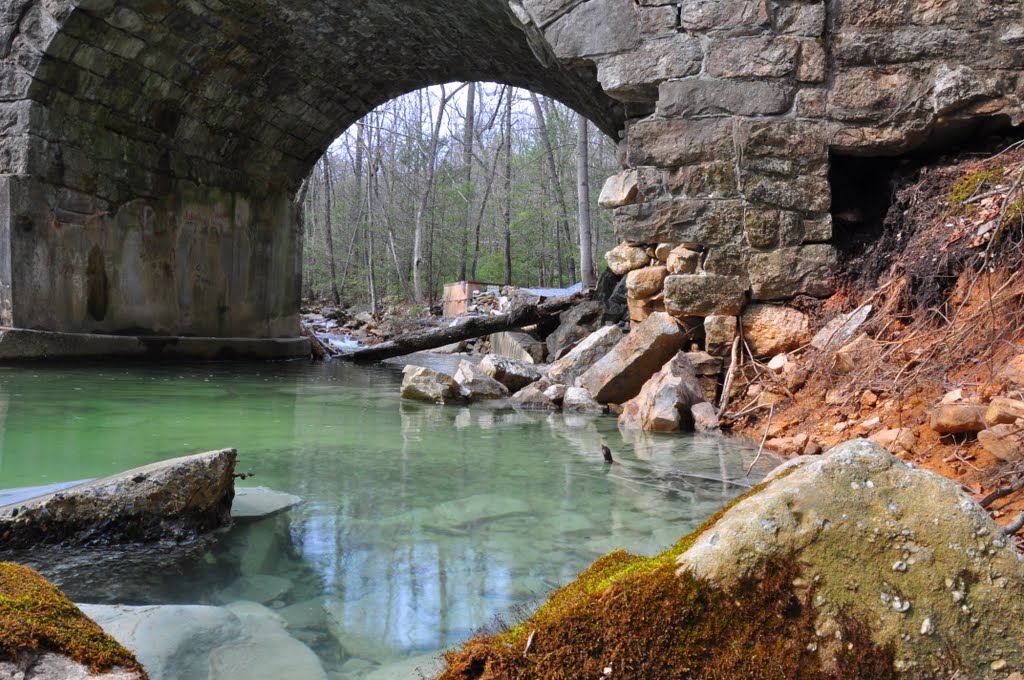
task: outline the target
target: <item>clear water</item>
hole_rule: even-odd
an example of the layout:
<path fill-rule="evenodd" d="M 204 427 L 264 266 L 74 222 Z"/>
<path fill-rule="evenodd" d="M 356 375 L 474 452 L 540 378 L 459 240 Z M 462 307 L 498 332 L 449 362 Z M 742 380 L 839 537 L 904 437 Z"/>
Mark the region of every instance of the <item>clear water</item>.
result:
<path fill-rule="evenodd" d="M 514 607 L 532 607 L 601 555 L 618 548 L 648 554 L 662 551 L 766 472 L 768 460 L 745 478 L 754 451 L 722 437 L 622 435 L 612 418 L 525 413 L 485 407 L 442 407 L 400 401 L 400 368 L 298 363 L 280 364 L 34 366 L 0 369 L 0 489 L 103 476 L 176 455 L 227 447 L 239 449 L 239 470 L 256 474 L 242 484 L 267 486 L 301 496 L 306 502 L 288 514 L 230 530 L 199 545 L 97 552 L 35 552 L 14 557 L 34 564 L 81 602 L 134 604 L 225 604 L 234 600 L 255 600 L 280 611 L 291 623 L 289 631 L 316 651 L 332 678 L 356 678 L 389 663 L 452 646 Z M 600 444 L 607 442 L 618 460 L 614 467 L 603 464 Z"/>

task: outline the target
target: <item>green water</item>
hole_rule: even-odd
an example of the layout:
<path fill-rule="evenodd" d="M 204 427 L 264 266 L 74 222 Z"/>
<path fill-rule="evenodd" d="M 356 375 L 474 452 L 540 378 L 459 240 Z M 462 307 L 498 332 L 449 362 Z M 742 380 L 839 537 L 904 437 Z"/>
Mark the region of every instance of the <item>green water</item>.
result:
<path fill-rule="evenodd" d="M 744 478 L 753 450 L 721 437 L 622 436 L 613 418 L 535 414 L 483 407 L 444 407 L 403 402 L 398 398 L 399 368 L 297 363 L 291 364 L 37 367 L 0 369 L 0 488 L 30 486 L 105 475 L 173 456 L 226 447 L 239 449 L 239 470 L 256 474 L 242 484 L 267 486 L 300 495 L 306 502 L 285 516 L 230 530 L 199 550 L 130 552 L 104 564 L 104 555 L 66 552 L 20 557 L 33 562 L 80 601 L 137 604 L 224 604 L 235 599 L 257 600 L 298 620 L 289 630 L 318 653 L 333 678 L 359 677 L 383 664 L 457 644 L 482 625 L 518 606 L 531 607 L 598 557 L 615 548 L 650 554 L 662 551 L 762 475 L 768 463 Z M 605 467 L 600 454 L 603 441 L 615 452 L 617 464 Z"/>

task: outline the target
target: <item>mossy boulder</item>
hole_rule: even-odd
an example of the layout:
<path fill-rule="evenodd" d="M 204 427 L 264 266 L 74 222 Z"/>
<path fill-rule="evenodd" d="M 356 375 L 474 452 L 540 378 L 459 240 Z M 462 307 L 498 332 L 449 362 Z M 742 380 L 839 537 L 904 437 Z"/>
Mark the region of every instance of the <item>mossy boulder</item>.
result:
<path fill-rule="evenodd" d="M 0 563 L 0 675 L 6 677 L 7 670 L 24 673 L 22 677 L 68 680 L 101 673 L 108 678 L 145 680 L 147 676 L 134 656 L 87 617 L 57 588 L 31 569 L 11 563 Z"/>
<path fill-rule="evenodd" d="M 527 621 L 499 634 L 478 636 L 447 656 L 441 679 L 625 677 L 660 678 L 925 678 L 952 676 L 1001 680 L 1024 664 L 1024 562 L 988 515 L 952 481 L 916 470 L 864 439 L 838 446 L 830 456 L 794 460 L 660 556 L 645 559 L 620 551 L 605 557 L 556 594 Z"/>

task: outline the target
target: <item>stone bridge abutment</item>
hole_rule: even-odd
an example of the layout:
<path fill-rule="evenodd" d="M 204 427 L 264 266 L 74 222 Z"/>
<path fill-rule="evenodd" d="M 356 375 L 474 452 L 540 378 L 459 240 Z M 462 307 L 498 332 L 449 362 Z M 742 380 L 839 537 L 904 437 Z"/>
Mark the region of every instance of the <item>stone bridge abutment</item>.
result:
<path fill-rule="evenodd" d="M 625 247 L 686 244 L 701 257 L 673 271 L 654 266 L 648 277 L 663 277 L 659 295 L 631 300 L 636 317 L 662 307 L 682 317 L 734 318 L 748 302 L 829 295 L 835 267 L 829 178 L 830 154 L 898 155 L 982 119 L 1016 125 L 1024 122 L 1024 5 L 1018 0 L 393 0 L 7 0 L 0 3 L 4 55 L 0 82 L 0 325 L 84 333 L 277 337 L 297 334 L 301 249 L 292 202 L 295 189 L 334 137 L 377 105 L 419 87 L 454 80 L 495 80 L 540 91 L 568 103 L 613 136 L 622 131 L 623 171 L 604 196 Z"/>

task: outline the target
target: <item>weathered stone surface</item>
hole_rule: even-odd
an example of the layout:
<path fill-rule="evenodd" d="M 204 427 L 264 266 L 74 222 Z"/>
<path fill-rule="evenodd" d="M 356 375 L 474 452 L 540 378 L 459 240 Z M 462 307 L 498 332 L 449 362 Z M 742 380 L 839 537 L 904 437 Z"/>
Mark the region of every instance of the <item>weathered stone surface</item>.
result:
<path fill-rule="evenodd" d="M 736 316 L 710 315 L 704 319 L 705 337 L 705 348 L 708 353 L 715 356 L 724 356 L 730 353 L 738 328 L 738 320 Z"/>
<path fill-rule="evenodd" d="M 539 364 L 545 361 L 547 354 L 546 345 L 527 333 L 510 331 L 492 334 L 490 338 L 492 354 L 508 357 L 527 364 Z"/>
<path fill-rule="evenodd" d="M 601 323 L 606 307 L 599 301 L 586 301 L 562 313 L 559 318 L 559 326 L 546 338 L 546 343 L 549 360 L 556 360 L 570 348 L 596 330 Z"/>
<path fill-rule="evenodd" d="M 896 428 L 883 430 L 871 435 L 868 439 L 877 444 L 887 451 L 891 453 L 911 452 L 916 443 L 916 438 L 912 431 L 908 428 Z"/>
<path fill-rule="evenodd" d="M 786 306 L 763 304 L 751 304 L 743 311 L 742 320 L 744 339 L 756 357 L 762 358 L 792 351 L 809 343 L 812 338 L 809 316 L 798 310 Z"/>
<path fill-rule="evenodd" d="M 547 376 L 553 381 L 572 386 L 576 379 L 601 358 L 613 349 L 622 339 L 624 335 L 621 329 L 617 326 L 606 326 L 590 334 L 567 354 L 561 359 L 551 364 Z"/>
<path fill-rule="evenodd" d="M 187 677 L 226 680 L 243 677 L 255 680 L 288 679 L 325 680 L 327 676 L 317 656 L 305 645 L 288 633 L 285 621 L 276 613 L 253 602 L 240 602 L 224 607 L 166 605 L 146 606 L 81 605 L 82 609 L 108 633 L 134 652 L 153 678 Z"/>
<path fill-rule="evenodd" d="M 686 79 L 663 82 L 660 88 L 658 100 L 658 114 L 667 117 L 710 115 L 727 113 L 744 116 L 779 114 L 789 110 L 792 103 L 793 89 L 791 85 L 760 81 L 754 82 L 723 80 Z"/>
<path fill-rule="evenodd" d="M 1024 401 L 1016 399 L 1012 399 L 1001 397 L 996 397 L 989 405 L 985 415 L 985 422 L 990 426 L 1005 424 L 1013 424 L 1019 419 L 1024 419 Z"/>
<path fill-rule="evenodd" d="M 1016 462 L 1024 458 L 1024 424 L 1004 424 L 996 425 L 991 428 L 978 433 L 978 442 L 985 450 L 1000 460 L 1008 462 Z"/>
<path fill-rule="evenodd" d="M 610 270 L 617 275 L 623 276 L 631 271 L 642 268 L 648 265 L 650 261 L 645 248 L 627 244 L 621 244 L 605 254 L 605 260 L 608 265 Z"/>
<path fill-rule="evenodd" d="M 878 356 L 879 343 L 865 334 L 861 334 L 857 338 L 842 346 L 834 355 L 836 369 L 842 372 L 850 372 L 872 360 Z"/>
<path fill-rule="evenodd" d="M 170 540 L 186 540 L 230 523 L 230 512 L 234 491 L 233 476 L 237 453 L 230 449 L 164 461 L 60 490 L 48 495 L 0 507 L 0 547 L 10 549 L 45 544 L 105 544 Z"/>
<path fill-rule="evenodd" d="M 408 364 L 403 370 L 403 382 L 401 390 L 401 398 L 436 403 L 442 403 L 459 398 L 459 386 L 453 376 L 427 368 Z"/>
<path fill-rule="evenodd" d="M 554 22 L 545 30 L 545 36 L 561 59 L 572 59 L 619 52 L 636 48 L 640 43 L 640 23 L 637 9 L 631 4 L 626 4 L 612 0 L 591 0 L 578 6 Z"/>
<path fill-rule="evenodd" d="M 513 393 L 540 379 L 540 373 L 537 367 L 505 357 L 493 355 L 488 355 L 480 362 L 479 367 L 484 373 L 504 385 Z"/>
<path fill-rule="evenodd" d="M 830 321 L 811 339 L 811 344 L 815 349 L 824 350 L 842 346 L 855 336 L 857 332 L 870 316 L 873 310 L 872 305 L 865 305 L 847 314 L 841 314 Z"/>
<path fill-rule="evenodd" d="M 700 266 L 701 254 L 698 252 L 689 248 L 685 245 L 681 245 L 672 250 L 669 255 L 666 262 L 668 273 L 673 274 L 694 274 L 698 273 Z"/>
<path fill-rule="evenodd" d="M 996 380 L 1000 383 L 1006 386 L 1020 388 L 1024 388 L 1024 355 L 1019 355 L 1012 359 L 997 372 L 996 376 Z"/>
<path fill-rule="evenodd" d="M 680 352 L 645 383 L 637 396 L 625 403 L 618 421 L 619 426 L 628 429 L 637 429 L 654 432 L 668 432 L 691 431 L 694 425 L 690 407 L 705 401 L 696 375 L 685 354 Z"/>
<path fill-rule="evenodd" d="M 827 297 L 835 291 L 834 277 L 836 272 L 837 260 L 834 248 L 829 245 L 809 245 L 800 247 L 784 248 L 767 253 L 755 253 L 750 256 L 749 271 L 753 299 L 765 301 L 787 299 L 803 294 L 818 297 Z"/>
<path fill-rule="evenodd" d="M 493 378 L 476 365 L 466 360 L 462 360 L 453 378 L 457 382 L 460 395 L 469 400 L 487 400 L 507 398 L 510 394 L 509 389 L 503 384 Z"/>
<path fill-rule="evenodd" d="M 558 405 L 551 396 L 548 396 L 547 391 L 551 386 L 544 381 L 540 381 L 526 386 L 512 395 L 511 402 L 515 408 L 525 410 L 540 410 L 553 411 L 558 410 Z"/>
<path fill-rule="evenodd" d="M 607 209 L 612 209 L 632 204 L 636 201 L 638 189 L 637 175 L 636 171 L 626 171 L 610 177 L 605 183 L 598 200 L 600 207 Z"/>
<path fill-rule="evenodd" d="M 706 275 L 670 275 L 665 282 L 665 300 L 668 311 L 675 316 L 738 316 L 746 301 L 746 290 L 736 277 Z"/>
<path fill-rule="evenodd" d="M 91 673 L 88 667 L 76 662 L 65 656 L 49 653 L 45 653 L 37 656 L 29 653 L 27 659 L 34 658 L 31 664 L 25 663 L 0 662 L 0 679 L 5 680 L 141 680 L 141 673 L 118 670 L 109 671 L 97 674 Z M 29 665 L 28 672 L 21 670 L 23 665 Z"/>
<path fill-rule="evenodd" d="M 989 671 L 994 662 L 1010 671 L 1019 664 L 1019 640 L 1024 634 L 1024 568 L 1016 552 L 987 513 L 950 480 L 914 469 L 868 441 L 858 440 L 839 445 L 828 456 L 797 459 L 774 472 L 766 489 L 736 505 L 679 557 L 678 567 L 719 587 L 732 590 L 744 579 L 760 579 L 779 561 L 801 565 L 799 591 L 812 592 L 818 630 L 825 634 L 817 638 L 818 652 L 826 660 L 843 641 L 835 636 L 845 616 L 870 623 L 871 637 L 877 645 L 892 647 L 895 664 L 910 677 L 926 677 L 953 672 L 992 679 L 1002 676 Z M 966 606 L 974 622 L 969 626 L 946 625 L 963 617 Z"/>
<path fill-rule="evenodd" d="M 647 103 L 657 99 L 657 87 L 664 80 L 694 75 L 700 72 L 704 55 L 698 37 L 678 34 L 672 36 L 643 42 L 638 49 L 628 53 L 607 57 L 598 61 L 598 78 L 605 92 L 621 101 Z"/>
<path fill-rule="evenodd" d="M 979 432 L 986 429 L 985 416 L 987 410 L 983 406 L 964 404 L 954 404 L 952 405 L 943 405 L 933 410 L 929 417 L 929 424 L 932 430 L 940 434 L 952 434 L 974 432 Z"/>
<path fill-rule="evenodd" d="M 659 295 L 654 298 L 642 299 L 631 296 L 628 297 L 627 302 L 631 327 L 634 327 L 647 319 L 653 314 L 666 311 L 663 296 Z"/>
<path fill-rule="evenodd" d="M 627 291 L 631 297 L 642 299 L 649 298 L 661 294 L 668 271 L 665 266 L 652 266 L 630 272 L 627 276 Z"/>
<path fill-rule="evenodd" d="M 704 401 L 691 406 L 690 410 L 694 423 L 694 429 L 698 432 L 713 432 L 720 430 L 720 423 L 717 411 L 712 403 Z M 706 391 L 702 390 L 704 397 L 708 397 Z"/>
<path fill-rule="evenodd" d="M 700 377 L 717 377 L 722 373 L 724 360 L 721 356 L 714 356 L 706 352 L 687 352 L 686 356 L 696 375 Z"/>
<path fill-rule="evenodd" d="M 708 72 L 711 76 L 726 78 L 771 78 L 789 75 L 796 69 L 800 46 L 798 40 L 769 35 L 762 36 L 742 37 L 714 41 L 710 46 L 708 60 Z"/>
<path fill-rule="evenodd" d="M 573 386 L 566 389 L 562 404 L 563 410 L 567 413 L 592 414 L 600 414 L 604 412 L 604 407 L 594 399 L 588 391 L 582 388 Z"/>
<path fill-rule="evenodd" d="M 622 403 L 637 395 L 644 384 L 670 358 L 680 350 L 685 340 L 685 335 L 678 323 L 665 313 L 655 313 L 622 340 L 609 352 L 578 378 L 577 383 L 589 392 L 599 403 Z"/>
<path fill-rule="evenodd" d="M 742 232 L 743 225 L 742 204 L 738 201 L 681 200 L 663 200 L 624 207 L 616 210 L 613 219 L 617 235 L 624 241 L 638 243 L 668 242 L 705 245 L 721 245 L 735 241 Z"/>
<path fill-rule="evenodd" d="M 719 118 L 697 120 L 679 119 L 649 119 L 629 126 L 629 162 L 631 166 L 649 166 L 672 167 L 733 157 L 735 150 L 732 120 Z"/>

